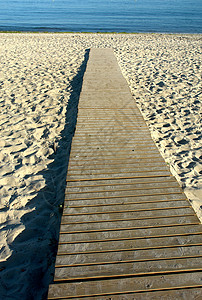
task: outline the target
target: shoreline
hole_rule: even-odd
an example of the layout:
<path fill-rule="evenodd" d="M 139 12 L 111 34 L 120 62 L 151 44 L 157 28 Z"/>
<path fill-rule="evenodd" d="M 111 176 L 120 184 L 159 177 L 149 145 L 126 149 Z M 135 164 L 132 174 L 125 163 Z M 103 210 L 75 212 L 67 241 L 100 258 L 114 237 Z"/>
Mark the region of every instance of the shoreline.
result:
<path fill-rule="evenodd" d="M 45 293 L 53 275 L 55 255 L 60 223 L 60 210 L 64 197 L 65 180 L 72 133 L 75 125 L 75 104 L 78 100 L 82 76 L 81 66 L 84 60 L 86 49 L 96 47 L 113 49 L 122 73 L 130 87 L 131 93 L 149 127 L 152 137 L 163 157 L 169 165 L 172 173 L 182 187 L 200 219 L 202 220 L 202 171 L 200 101 L 200 74 L 201 62 L 200 51 L 202 34 L 180 34 L 140 33 L 136 34 L 92 33 L 26 33 L 0 32 L 0 48 L 1 52 L 0 69 L 1 116 L 0 121 L 1 130 L 0 149 L 0 188 L 2 196 L 0 205 L 1 251 L 0 267 L 2 278 L 0 285 L 0 294 L 7 299 L 41 299 Z"/>
<path fill-rule="evenodd" d="M 187 35 L 202 35 L 202 33 L 186 33 L 168 32 L 123 32 L 106 32 L 99 31 L 95 32 L 87 31 L 88 32 L 82 31 L 81 32 L 75 31 L 13 31 L 7 30 L 9 31 L 0 30 L 0 34 L 3 33 L 9 34 L 10 33 L 30 34 L 101 34 L 99 35 L 106 34 L 113 34 L 120 35 L 118 34 L 131 35 L 142 35 L 140 34 L 147 35 Z"/>

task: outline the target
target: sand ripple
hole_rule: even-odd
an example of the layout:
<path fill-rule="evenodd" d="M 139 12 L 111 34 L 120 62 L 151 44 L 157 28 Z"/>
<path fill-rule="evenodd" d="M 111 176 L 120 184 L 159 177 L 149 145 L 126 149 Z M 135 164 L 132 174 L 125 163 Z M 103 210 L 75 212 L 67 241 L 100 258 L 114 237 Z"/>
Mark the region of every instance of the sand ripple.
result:
<path fill-rule="evenodd" d="M 0 186 L 1 200 L 0 204 L 1 258 L 0 272 L 2 276 L 0 282 L 0 293 L 6 299 L 41 299 L 46 291 L 51 275 L 51 268 L 54 264 L 53 256 L 57 235 L 59 215 L 58 208 L 63 198 L 64 181 L 67 162 L 64 158 L 69 150 L 69 135 L 64 133 L 64 129 L 71 120 L 71 111 L 68 115 L 66 110 L 68 103 L 77 91 L 73 88 L 72 83 L 84 59 L 85 50 L 92 47 L 113 48 L 122 71 L 131 89 L 132 94 L 138 105 L 151 131 L 152 136 L 169 166 L 191 201 L 198 215 L 201 216 L 202 182 L 201 122 L 200 49 L 201 35 L 162 35 L 140 34 L 135 35 L 109 34 L 0 34 L 0 129 Z"/>

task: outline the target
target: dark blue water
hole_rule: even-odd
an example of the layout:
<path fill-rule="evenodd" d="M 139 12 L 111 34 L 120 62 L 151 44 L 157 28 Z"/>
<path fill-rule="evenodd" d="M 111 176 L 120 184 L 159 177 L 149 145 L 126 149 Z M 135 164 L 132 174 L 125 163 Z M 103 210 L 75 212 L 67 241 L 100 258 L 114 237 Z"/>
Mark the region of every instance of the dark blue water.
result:
<path fill-rule="evenodd" d="M 0 0 L 0 30 L 4 30 L 39 31 L 52 31 L 95 32 L 148 32 L 181 33 L 202 33 L 202 0 Z"/>

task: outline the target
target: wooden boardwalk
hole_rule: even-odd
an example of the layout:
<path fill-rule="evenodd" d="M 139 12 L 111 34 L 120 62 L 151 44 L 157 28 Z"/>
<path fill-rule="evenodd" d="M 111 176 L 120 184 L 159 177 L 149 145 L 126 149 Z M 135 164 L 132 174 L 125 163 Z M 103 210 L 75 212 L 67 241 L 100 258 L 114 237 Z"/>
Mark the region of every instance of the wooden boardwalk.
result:
<path fill-rule="evenodd" d="M 66 195 L 60 233 L 58 252 L 56 260 L 54 283 L 50 285 L 48 299 L 162 299 L 202 299 L 202 248 L 201 225 L 190 204 L 175 179 L 170 173 L 165 163 L 151 138 L 148 128 L 132 97 L 128 86 L 121 73 L 112 49 L 92 49 L 85 74 L 82 90 L 80 97 L 77 125 L 73 140 L 67 178 Z"/>

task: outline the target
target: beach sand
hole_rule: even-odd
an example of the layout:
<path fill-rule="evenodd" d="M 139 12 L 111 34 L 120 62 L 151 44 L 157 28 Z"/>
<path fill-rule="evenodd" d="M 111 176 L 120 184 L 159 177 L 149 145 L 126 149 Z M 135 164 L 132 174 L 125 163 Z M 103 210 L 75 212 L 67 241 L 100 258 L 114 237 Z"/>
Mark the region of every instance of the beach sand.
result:
<path fill-rule="evenodd" d="M 71 140 L 75 127 L 77 106 L 84 67 L 80 69 L 87 50 L 93 47 L 113 48 L 122 72 L 130 87 L 131 92 L 151 131 L 151 135 L 171 170 L 186 194 L 198 216 L 202 221 L 202 167 L 200 163 L 202 159 L 201 128 L 200 78 L 201 74 L 201 57 L 200 50 L 202 35 L 136 34 L 76 34 L 0 33 L 0 103 L 1 107 L 0 128 L 0 191 L 1 195 L 0 210 L 0 227 L 1 231 L 0 242 L 1 261 L 0 266 L 0 294 L 3 299 L 43 299 L 53 275 L 55 254 L 60 222 L 60 206 L 64 198 L 65 181 Z"/>

